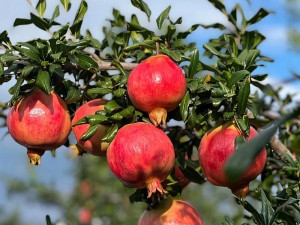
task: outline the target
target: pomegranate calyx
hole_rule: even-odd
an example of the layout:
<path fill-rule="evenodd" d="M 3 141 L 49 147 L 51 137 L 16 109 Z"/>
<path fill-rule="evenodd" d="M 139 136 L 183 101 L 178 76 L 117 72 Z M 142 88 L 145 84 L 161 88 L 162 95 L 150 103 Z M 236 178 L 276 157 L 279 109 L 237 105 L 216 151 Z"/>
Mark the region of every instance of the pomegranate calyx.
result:
<path fill-rule="evenodd" d="M 148 194 L 147 198 L 153 197 L 154 194 L 163 195 L 168 193 L 168 191 L 167 191 L 163 188 L 159 179 L 152 179 L 150 182 L 149 181 L 147 186 Z M 158 191 L 159 193 L 156 192 Z"/>
<path fill-rule="evenodd" d="M 244 199 L 246 198 L 248 191 L 249 193 L 249 189 L 248 184 L 247 186 L 236 188 L 231 188 L 232 193 L 238 197 Z"/>
<path fill-rule="evenodd" d="M 158 108 L 155 108 L 149 112 L 149 117 L 151 121 L 155 126 L 164 125 L 166 124 L 167 114 L 167 110 L 164 108 L 156 107 Z"/>
<path fill-rule="evenodd" d="M 41 156 L 44 154 L 45 150 L 41 149 L 32 149 L 28 148 L 27 151 L 28 159 L 29 157 L 30 164 L 35 165 L 40 165 L 41 161 Z"/>

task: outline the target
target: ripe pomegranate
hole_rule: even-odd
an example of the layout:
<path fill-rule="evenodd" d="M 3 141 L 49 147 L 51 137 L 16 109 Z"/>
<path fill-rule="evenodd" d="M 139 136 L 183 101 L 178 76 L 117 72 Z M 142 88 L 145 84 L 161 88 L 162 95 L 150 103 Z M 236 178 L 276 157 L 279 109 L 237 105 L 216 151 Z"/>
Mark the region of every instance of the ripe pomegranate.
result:
<path fill-rule="evenodd" d="M 153 125 L 148 123 L 139 122 L 139 123 L 130 124 L 126 125 L 119 130 L 115 138 L 111 143 L 107 151 L 107 161 L 110 168 L 115 175 L 126 185 L 130 187 L 141 188 L 148 188 L 148 198 L 157 191 L 162 194 L 166 192 L 161 185 L 161 182 L 167 178 L 173 168 L 175 157 L 173 145 L 169 138 L 162 130 L 157 128 Z"/>
<path fill-rule="evenodd" d="M 138 221 L 138 225 L 178 225 L 203 225 L 202 219 L 196 210 L 190 204 L 186 202 L 181 200 L 165 199 L 157 206 L 159 207 L 149 210 L 145 210 Z"/>
<path fill-rule="evenodd" d="M 36 165 L 40 165 L 40 158 L 46 150 L 53 150 L 59 147 L 65 143 L 71 130 L 71 123 L 70 116 L 67 110 L 67 107 L 64 101 L 56 94 L 53 91 L 48 95 L 38 89 L 35 89 L 26 96 L 26 97 L 22 99 L 14 106 L 10 108 L 7 118 L 7 122 L 8 130 L 15 141 L 27 148 L 27 154 L 32 164 Z"/>
<path fill-rule="evenodd" d="M 186 91 L 186 82 L 185 77 L 180 67 L 167 56 L 165 55 L 156 55 L 149 58 L 140 63 L 137 67 L 133 69 L 129 76 L 128 83 L 128 94 L 130 99 L 135 107 L 145 112 L 149 113 L 149 117 L 151 121 L 155 126 L 166 123 L 167 112 L 174 110 L 178 106 Z"/>
<path fill-rule="evenodd" d="M 100 141 L 105 135 L 108 128 L 107 126 L 101 125 L 99 127 L 95 134 L 89 139 L 85 141 L 79 139 L 82 137 L 82 136 L 88 129 L 90 125 L 88 124 L 80 124 L 82 125 L 73 126 L 72 129 L 76 139 L 79 145 L 87 152 L 94 155 L 99 156 L 105 156 L 108 145 L 108 143 L 104 142 Z M 72 120 L 72 125 L 73 125 L 79 120 L 88 115 L 94 115 L 96 111 L 103 110 L 105 106 L 106 102 L 106 100 L 100 99 L 94 99 L 84 104 L 77 109 Z"/>
<path fill-rule="evenodd" d="M 239 181 L 233 182 L 229 181 L 224 172 L 224 168 L 226 163 L 230 156 L 234 153 L 235 149 L 235 138 L 241 134 L 240 130 L 233 123 L 227 123 L 222 126 L 220 126 L 205 134 L 202 139 L 199 148 L 199 157 L 204 176 L 206 177 L 208 181 L 215 185 L 227 187 L 231 189 L 234 194 L 241 197 L 245 197 L 248 191 L 248 186 L 249 182 L 255 179 L 262 171 L 264 167 L 266 160 L 266 150 L 264 149 L 257 157 L 251 166 L 243 175 Z M 251 126 L 249 137 L 245 139 L 250 141 L 256 134 L 257 136 L 257 131 Z"/>
<path fill-rule="evenodd" d="M 81 208 L 79 212 L 79 220 L 80 224 L 85 225 L 90 224 L 92 220 L 92 214 L 91 210 L 90 210 L 86 208 Z"/>

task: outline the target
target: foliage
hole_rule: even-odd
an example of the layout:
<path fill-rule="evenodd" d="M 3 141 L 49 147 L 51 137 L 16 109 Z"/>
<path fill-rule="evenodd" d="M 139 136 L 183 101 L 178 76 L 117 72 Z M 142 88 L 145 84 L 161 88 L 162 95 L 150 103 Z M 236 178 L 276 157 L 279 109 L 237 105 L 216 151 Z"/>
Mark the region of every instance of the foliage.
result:
<path fill-rule="evenodd" d="M 142 25 L 134 13 L 128 22 L 118 9 L 113 9 L 113 17 L 108 28 L 103 26 L 104 40 L 97 40 L 88 29 L 84 35 L 80 29 L 89 5 L 82 0 L 72 24 L 59 24 L 56 20 L 60 15 L 59 6 L 56 7 L 51 18 L 44 18 L 46 7 L 46 0 L 39 0 L 35 13 L 30 13 L 29 18 L 16 18 L 14 26 L 33 24 L 41 30 L 54 33 L 50 39 L 39 39 L 11 44 L 7 30 L 0 33 L 0 44 L 4 52 L 0 57 L 0 85 L 15 78 L 15 84 L 8 90 L 12 96 L 8 106 L 14 105 L 22 96 L 35 87 L 49 94 L 52 89 L 61 95 L 67 104 L 71 115 L 85 101 L 97 98 L 105 98 L 109 100 L 103 110 L 81 119 L 77 124 L 90 123 L 90 129 L 82 136 L 83 141 L 90 138 L 101 123 L 111 127 L 102 141 L 111 142 L 120 128 L 126 124 L 141 121 L 149 122 L 148 115 L 134 107 L 128 98 L 126 84 L 129 73 L 139 62 L 154 54 L 166 54 L 181 66 L 186 75 L 187 91 L 178 108 L 168 114 L 168 127 L 161 127 L 170 137 L 176 149 L 177 164 L 182 170 L 185 176 L 195 183 L 201 184 L 205 182 L 198 159 L 194 157 L 201 139 L 205 132 L 227 121 L 235 120 L 243 135 L 247 135 L 250 125 L 263 130 L 259 136 L 250 143 L 243 143 L 238 148 L 244 148 L 243 154 L 237 151 L 228 167 L 228 174 L 235 178 L 241 175 L 232 172 L 244 171 L 260 151 L 262 146 L 266 145 L 268 152 L 268 162 L 261 176 L 261 182 L 257 181 L 256 186 L 250 193 L 251 197 L 260 201 L 263 209 L 259 212 L 248 201 L 236 200 L 252 215 L 244 217 L 258 224 L 266 225 L 275 224 L 295 224 L 300 222 L 299 197 L 299 180 L 300 174 L 299 151 L 300 145 L 296 138 L 300 131 L 299 120 L 300 108 L 294 104 L 292 96 L 281 97 L 278 90 L 274 89 L 271 85 L 262 83 L 269 74 L 256 74 L 256 69 L 266 62 L 273 62 L 270 58 L 261 54 L 258 46 L 266 39 L 259 31 L 250 29 L 272 12 L 262 8 L 250 18 L 246 18 L 240 5 L 236 5 L 229 13 L 222 1 L 216 0 L 208 0 L 227 17 L 226 25 L 217 23 L 209 25 L 196 24 L 184 31 L 179 30 L 179 25 L 183 22 L 181 17 L 174 19 L 169 16 L 171 5 L 163 10 L 156 20 L 157 30 L 150 30 Z M 222 35 L 211 40 L 203 46 L 204 54 L 200 55 L 195 43 L 186 43 L 186 38 L 199 27 L 222 30 Z M 152 22 L 151 10 L 145 1 L 131 0 L 132 4 L 146 14 L 147 18 Z M 148 201 L 143 194 L 143 190 L 138 190 L 130 197 L 131 201 Z M 173 181 L 167 188 L 173 196 L 180 195 L 181 191 Z M 66 11 L 70 9 L 72 2 L 65 0 L 60 1 Z M 0 111 L 0 116 L 5 118 L 3 111 L 7 106 L 3 104 Z M 75 224 L 74 216 L 66 215 L 67 219 Z M 237 224 L 232 220 L 227 218 L 225 224 Z M 184 126 L 174 125 L 174 121 L 184 122 Z M 279 127 L 279 137 L 273 136 Z M 92 207 L 106 209 L 101 204 Z M 256 151 L 251 152 L 246 150 L 249 146 Z M 256 87 L 258 91 L 251 91 L 252 87 Z M 290 105 L 296 108 L 291 111 Z M 278 115 L 286 115 L 282 119 Z M 122 222 L 115 217 L 117 223 Z M 264 100 L 267 96 L 271 101 Z M 293 155 L 289 150 L 294 151 Z"/>

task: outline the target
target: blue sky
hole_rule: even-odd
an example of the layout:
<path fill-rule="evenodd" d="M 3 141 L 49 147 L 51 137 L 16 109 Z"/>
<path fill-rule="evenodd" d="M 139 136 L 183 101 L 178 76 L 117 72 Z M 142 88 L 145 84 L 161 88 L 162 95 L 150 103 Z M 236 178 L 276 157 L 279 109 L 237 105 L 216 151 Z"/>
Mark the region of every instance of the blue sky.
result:
<path fill-rule="evenodd" d="M 44 216 L 49 209 L 40 207 L 34 204 L 26 202 L 18 197 L 9 199 L 8 201 L 4 184 L 1 180 L 2 177 L 16 177 L 24 179 L 28 179 L 29 174 L 33 174 L 34 177 L 48 184 L 53 183 L 55 187 L 64 191 L 67 193 L 73 181 L 69 175 L 72 168 L 72 159 L 69 160 L 70 150 L 64 148 L 57 150 L 57 157 L 53 158 L 49 153 L 46 153 L 42 160 L 42 165 L 36 168 L 31 168 L 28 164 L 25 148 L 15 143 L 9 135 L 3 137 L 6 132 L 6 128 L 0 128 L 1 147 L 0 152 L 0 209 L 10 210 L 14 208 L 19 208 L 26 220 L 31 221 L 34 217 L 38 216 L 37 220 L 42 224 L 44 223 Z M 292 20 L 286 9 L 285 1 L 276 0 L 268 1 L 262 1 L 254 0 L 250 6 L 246 0 L 237 1 L 227 0 L 225 5 L 230 9 L 238 2 L 244 7 L 246 16 L 249 18 L 261 7 L 271 10 L 276 12 L 263 20 L 256 26 L 252 29 L 259 29 L 268 39 L 259 47 L 263 54 L 274 59 L 275 63 L 266 63 L 266 66 L 257 70 L 257 73 L 268 73 L 270 76 L 268 81 L 275 85 L 280 85 L 282 80 L 291 77 L 291 70 L 300 73 L 299 65 L 300 57 L 300 53 L 294 53 L 288 42 L 287 33 L 288 26 L 291 24 L 299 27 L 299 22 Z M 116 0 L 107 1 L 103 0 L 87 0 L 89 7 L 83 26 L 83 30 L 90 29 L 95 37 L 102 38 L 101 26 L 108 25 L 107 19 L 112 18 L 112 7 L 119 9 L 128 19 L 132 13 L 140 15 L 140 21 L 143 25 L 155 29 L 156 25 L 155 20 L 162 10 L 172 5 L 170 16 L 173 19 L 183 16 L 183 24 L 180 26 L 183 30 L 189 28 L 192 24 L 199 23 L 208 24 L 216 22 L 224 23 L 224 16 L 213 8 L 206 0 L 167 0 L 163 1 L 159 0 L 146 1 L 152 11 L 152 20 L 148 22 L 146 16 L 131 5 L 129 0 L 124 1 Z M 25 18 L 29 18 L 29 13 L 35 9 L 28 4 L 26 0 L 11 0 L 5 2 L 5 7 L 0 7 L 0 31 L 7 30 L 13 42 L 29 40 L 36 37 L 45 38 L 51 37 L 48 33 L 40 31 L 32 26 L 20 27 L 13 27 L 13 23 L 16 17 Z M 187 39 L 190 41 L 197 42 L 201 53 L 203 53 L 202 45 L 210 38 L 216 37 L 219 33 L 215 30 L 206 31 L 203 29 L 199 29 Z M 61 13 L 59 20 L 61 23 L 72 22 L 80 1 L 72 1 L 71 13 L 66 14 L 62 8 L 60 9 Z M 6 90 L 14 83 L 10 83 L 0 86 L 0 101 L 5 101 L 9 100 L 10 96 Z M 46 16 L 51 17 L 54 7 L 59 4 L 60 0 L 47 0 L 47 7 Z M 297 92 L 300 86 L 300 82 L 294 82 L 284 86 L 285 92 Z M 54 217 L 59 217 L 59 213 L 52 209 Z M 32 204 L 33 210 L 28 210 L 28 204 Z M 32 0 L 33 6 L 38 2 Z M 64 182 L 61 182 L 62 177 Z"/>

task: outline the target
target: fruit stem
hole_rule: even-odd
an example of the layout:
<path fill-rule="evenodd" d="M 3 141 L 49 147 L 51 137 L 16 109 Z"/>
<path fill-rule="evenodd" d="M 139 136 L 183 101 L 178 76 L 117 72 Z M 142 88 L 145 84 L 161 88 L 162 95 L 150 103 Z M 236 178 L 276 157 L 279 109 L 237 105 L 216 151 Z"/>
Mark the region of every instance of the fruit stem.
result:
<path fill-rule="evenodd" d="M 167 114 L 167 110 L 163 108 L 161 108 L 157 107 L 159 108 L 154 108 L 153 110 L 149 112 L 149 117 L 152 123 L 156 126 L 160 125 L 163 124 L 161 125 L 166 125 Z"/>
<path fill-rule="evenodd" d="M 147 198 L 153 197 L 154 194 L 158 194 L 163 195 L 167 193 L 168 193 L 162 186 L 160 180 L 156 178 L 155 179 L 151 179 L 150 183 L 149 181 L 147 186 L 148 194 Z M 158 191 L 159 193 L 156 192 Z"/>
<path fill-rule="evenodd" d="M 37 149 L 27 148 L 27 153 L 30 163 L 30 164 L 35 165 L 40 165 L 41 156 L 44 154 L 45 150 L 41 149 Z"/>
<path fill-rule="evenodd" d="M 246 197 L 248 192 L 249 192 L 249 189 L 248 184 L 247 186 L 240 188 L 235 189 L 233 188 L 231 189 L 232 193 L 238 197 L 243 199 L 243 201 Z"/>

